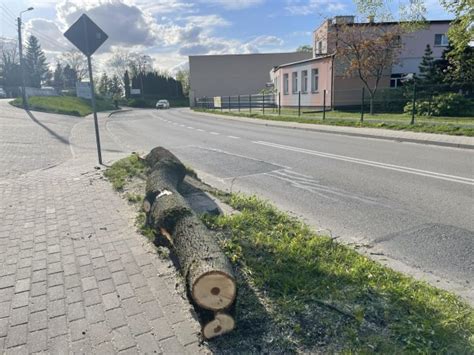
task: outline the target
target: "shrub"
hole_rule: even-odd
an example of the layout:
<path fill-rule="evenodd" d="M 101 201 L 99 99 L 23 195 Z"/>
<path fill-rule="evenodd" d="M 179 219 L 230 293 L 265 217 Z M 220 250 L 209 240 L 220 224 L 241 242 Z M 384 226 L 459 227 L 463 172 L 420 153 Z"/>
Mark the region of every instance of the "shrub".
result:
<path fill-rule="evenodd" d="M 431 115 L 434 116 L 470 116 L 474 115 L 474 100 L 469 99 L 458 93 L 446 93 L 434 96 L 431 101 L 425 99 L 416 101 L 415 106 L 415 114 L 425 116 Z M 410 101 L 405 105 L 404 110 L 405 113 L 411 113 L 413 108 L 412 102 Z"/>

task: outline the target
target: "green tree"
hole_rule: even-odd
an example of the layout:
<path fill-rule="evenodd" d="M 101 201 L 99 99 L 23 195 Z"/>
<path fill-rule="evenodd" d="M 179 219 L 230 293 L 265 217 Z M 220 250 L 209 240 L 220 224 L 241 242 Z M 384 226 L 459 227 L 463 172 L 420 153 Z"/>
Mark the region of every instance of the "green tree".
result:
<path fill-rule="evenodd" d="M 16 54 L 16 47 L 14 46 L 9 47 L 3 46 L 0 55 L 0 85 L 4 86 L 8 90 L 21 86 L 21 75 L 19 62 L 18 57 Z"/>
<path fill-rule="evenodd" d="M 129 74 L 127 69 L 124 74 L 123 82 L 124 84 L 125 97 L 128 99 L 130 96 L 130 79 Z"/>
<path fill-rule="evenodd" d="M 296 52 L 305 52 L 312 53 L 313 51 L 313 50 L 312 46 L 308 45 L 303 45 L 299 46 L 296 50 Z"/>
<path fill-rule="evenodd" d="M 433 86 L 442 83 L 443 77 L 438 64 L 437 66 L 437 62 L 433 57 L 433 53 L 431 48 L 429 44 L 427 44 L 422 60 L 419 66 L 419 70 L 418 83 L 424 86 Z"/>
<path fill-rule="evenodd" d="M 42 49 L 38 40 L 35 36 L 31 35 L 28 39 L 27 43 L 25 59 L 24 58 L 25 70 L 25 76 L 27 84 L 33 87 L 41 88 L 41 83 L 47 80 L 50 74 L 46 60 L 46 57 Z"/>
<path fill-rule="evenodd" d="M 53 75 L 53 81 L 52 83 L 54 88 L 59 91 L 63 89 L 64 87 L 64 78 L 62 65 L 58 62 L 56 65 Z"/>
<path fill-rule="evenodd" d="M 454 47 L 453 47 L 443 55 L 447 58 L 448 64 L 447 68 L 445 72 L 445 82 L 460 86 L 460 88 L 472 88 L 474 81 L 474 47 L 466 46 L 463 51 L 460 51 Z"/>
<path fill-rule="evenodd" d="M 466 49 L 474 39 L 474 5 L 473 0 L 440 0 L 445 9 L 454 14 L 455 18 L 448 31 L 448 36 L 450 43 L 453 47 L 453 54 L 459 54 L 466 51 Z"/>
<path fill-rule="evenodd" d="M 115 74 L 109 82 L 109 91 L 113 98 L 116 100 L 121 97 L 122 93 L 122 89 L 120 81 L 120 78 L 116 75 Z"/>
<path fill-rule="evenodd" d="M 110 90 L 110 81 L 106 73 L 104 72 L 100 78 L 99 81 L 97 88 L 98 93 L 105 96 L 109 94 Z"/>
<path fill-rule="evenodd" d="M 189 93 L 189 87 L 190 89 L 189 80 L 189 70 L 179 70 L 176 74 L 176 80 L 180 82 L 181 83 L 182 91 L 183 95 L 187 97 L 188 97 Z"/>
<path fill-rule="evenodd" d="M 64 67 L 63 71 L 64 83 L 64 88 L 67 89 L 71 89 L 75 88 L 76 82 L 78 79 L 76 70 L 73 68 L 68 64 Z"/>

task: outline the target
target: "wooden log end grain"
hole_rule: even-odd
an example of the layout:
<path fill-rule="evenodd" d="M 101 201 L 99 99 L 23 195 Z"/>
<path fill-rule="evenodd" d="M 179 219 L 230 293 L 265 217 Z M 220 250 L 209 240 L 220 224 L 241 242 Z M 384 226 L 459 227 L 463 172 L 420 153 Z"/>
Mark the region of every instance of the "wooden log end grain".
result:
<path fill-rule="evenodd" d="M 223 313 L 217 313 L 214 320 L 211 321 L 203 326 L 202 331 L 203 336 L 208 340 L 227 333 L 232 331 L 235 327 L 235 321 L 233 317 L 227 314 Z"/>

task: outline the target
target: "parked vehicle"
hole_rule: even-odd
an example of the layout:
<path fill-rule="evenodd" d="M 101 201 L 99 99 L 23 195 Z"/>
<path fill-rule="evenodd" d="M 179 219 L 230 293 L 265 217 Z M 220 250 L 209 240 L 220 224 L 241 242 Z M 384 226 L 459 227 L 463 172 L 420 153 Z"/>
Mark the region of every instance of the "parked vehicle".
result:
<path fill-rule="evenodd" d="M 6 98 L 7 96 L 7 95 L 3 88 L 0 87 L 0 98 Z"/>
<path fill-rule="evenodd" d="M 169 101 L 164 99 L 157 101 L 156 108 L 159 109 L 169 109 L 170 107 Z"/>

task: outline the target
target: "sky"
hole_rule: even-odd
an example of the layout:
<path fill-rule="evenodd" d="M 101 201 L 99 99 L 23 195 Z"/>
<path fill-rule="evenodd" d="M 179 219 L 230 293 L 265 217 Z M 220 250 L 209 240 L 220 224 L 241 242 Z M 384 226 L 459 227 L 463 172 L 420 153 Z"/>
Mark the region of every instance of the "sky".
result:
<path fill-rule="evenodd" d="M 21 11 L 33 6 L 35 10 L 22 14 L 25 35 L 32 34 L 38 37 L 51 63 L 62 52 L 72 48 L 62 34 L 73 24 L 82 13 L 86 13 L 109 35 L 109 39 L 96 53 L 94 60 L 103 65 L 114 51 L 123 49 L 148 54 L 153 58 L 153 64 L 156 69 L 173 71 L 186 66 L 188 55 L 278 52 L 294 51 L 300 45 L 311 44 L 311 33 L 325 18 L 341 15 L 354 15 L 356 10 L 352 1 L 348 0 L 0 0 L 0 38 L 16 38 L 16 18 Z M 448 19 L 453 17 L 446 13 L 437 0 L 427 0 L 427 19 Z M 395 7 L 402 0 L 392 0 Z"/>

